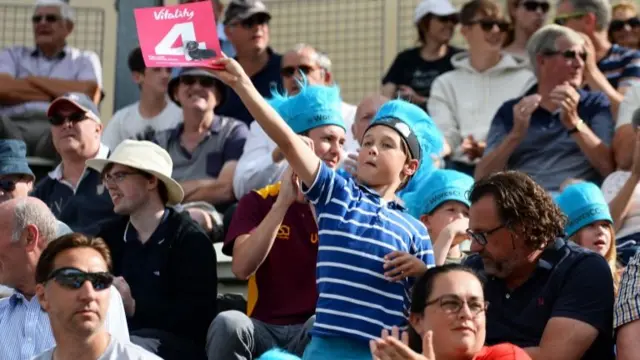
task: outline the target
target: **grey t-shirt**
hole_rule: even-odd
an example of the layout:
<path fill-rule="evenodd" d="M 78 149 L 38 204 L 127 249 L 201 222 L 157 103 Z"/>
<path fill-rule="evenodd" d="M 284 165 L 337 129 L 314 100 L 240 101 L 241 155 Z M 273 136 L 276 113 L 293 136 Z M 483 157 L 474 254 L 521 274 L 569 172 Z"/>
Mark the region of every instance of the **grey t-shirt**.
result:
<path fill-rule="evenodd" d="M 161 358 L 149 352 L 138 346 L 131 343 L 125 343 L 118 341 L 115 337 L 111 337 L 109 345 L 105 351 L 97 360 L 162 360 Z M 34 360 L 52 360 L 55 347 L 32 359 Z"/>

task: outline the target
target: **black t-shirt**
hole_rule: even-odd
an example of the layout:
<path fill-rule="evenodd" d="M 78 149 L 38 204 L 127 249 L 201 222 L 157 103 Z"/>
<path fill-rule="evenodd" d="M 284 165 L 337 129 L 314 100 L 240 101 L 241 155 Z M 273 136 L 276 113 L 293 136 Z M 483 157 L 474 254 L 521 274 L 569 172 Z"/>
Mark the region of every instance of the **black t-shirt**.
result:
<path fill-rule="evenodd" d="M 421 47 L 409 49 L 398 54 L 387 73 L 382 80 L 382 84 L 391 83 L 398 85 L 405 85 L 411 87 L 418 95 L 429 98 L 429 96 L 432 84 L 436 77 L 444 73 L 454 69 L 450 58 L 457 53 L 461 52 L 464 50 L 450 46 L 446 55 L 440 59 L 433 61 L 427 61 L 422 58 L 420 54 Z"/>

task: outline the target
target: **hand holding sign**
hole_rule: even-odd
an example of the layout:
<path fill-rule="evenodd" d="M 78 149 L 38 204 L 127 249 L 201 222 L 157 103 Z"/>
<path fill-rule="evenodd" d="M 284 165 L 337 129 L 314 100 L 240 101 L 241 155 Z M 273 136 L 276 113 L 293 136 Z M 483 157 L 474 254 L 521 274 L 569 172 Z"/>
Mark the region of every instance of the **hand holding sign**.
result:
<path fill-rule="evenodd" d="M 212 60 L 222 56 L 211 2 L 207 1 L 171 6 L 134 9 L 134 13 L 142 52 L 147 67 L 212 67 Z"/>

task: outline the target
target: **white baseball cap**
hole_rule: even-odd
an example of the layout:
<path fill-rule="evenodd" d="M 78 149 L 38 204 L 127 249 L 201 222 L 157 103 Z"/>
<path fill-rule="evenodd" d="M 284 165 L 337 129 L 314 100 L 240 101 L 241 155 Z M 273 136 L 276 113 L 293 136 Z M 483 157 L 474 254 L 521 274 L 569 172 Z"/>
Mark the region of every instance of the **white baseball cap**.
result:
<path fill-rule="evenodd" d="M 422 0 L 417 6 L 415 10 L 414 17 L 414 24 L 418 25 L 422 18 L 428 14 L 433 14 L 439 16 L 445 16 L 452 15 L 458 13 L 458 10 L 454 7 L 450 1 L 446 0 Z"/>

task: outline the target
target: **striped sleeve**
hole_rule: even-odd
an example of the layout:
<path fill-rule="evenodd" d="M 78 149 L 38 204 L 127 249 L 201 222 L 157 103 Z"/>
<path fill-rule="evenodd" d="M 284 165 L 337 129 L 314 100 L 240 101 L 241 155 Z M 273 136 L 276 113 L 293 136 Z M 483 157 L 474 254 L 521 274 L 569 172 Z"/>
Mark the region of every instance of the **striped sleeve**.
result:
<path fill-rule="evenodd" d="M 428 268 L 435 267 L 435 259 L 431 241 L 428 233 L 425 227 L 421 222 L 415 227 L 418 231 L 414 238 L 415 256 L 422 260 L 426 264 Z"/>
<path fill-rule="evenodd" d="M 302 191 L 310 202 L 314 205 L 318 213 L 324 212 L 324 208 L 329 204 L 330 200 L 334 198 L 343 199 L 349 198 L 350 194 L 346 188 L 347 184 L 345 179 L 327 166 L 323 161 L 320 161 L 320 166 L 313 184 L 307 188 L 303 183 L 302 187 Z"/>
<path fill-rule="evenodd" d="M 627 61 L 621 73 L 619 82 L 617 87 L 626 87 L 630 86 L 636 82 L 640 81 L 640 52 L 635 50 L 629 50 L 625 57 Z"/>

